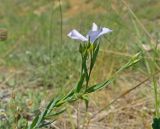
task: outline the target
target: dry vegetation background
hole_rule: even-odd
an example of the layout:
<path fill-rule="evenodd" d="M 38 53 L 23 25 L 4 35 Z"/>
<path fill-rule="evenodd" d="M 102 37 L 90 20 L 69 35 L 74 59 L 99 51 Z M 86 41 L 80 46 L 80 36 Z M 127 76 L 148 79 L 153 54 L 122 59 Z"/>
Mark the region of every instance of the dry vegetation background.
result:
<path fill-rule="evenodd" d="M 152 118 L 155 112 L 154 107 L 154 97 L 152 83 L 149 79 L 139 87 L 120 98 L 108 107 L 111 102 L 126 91 L 142 82 L 150 76 L 149 62 L 152 60 L 152 46 L 160 43 L 160 0 L 69 0 L 61 0 L 62 13 L 60 11 L 59 1 L 53 0 L 38 0 L 40 1 L 27 0 L 23 1 L 19 0 L 0 0 L 0 34 L 0 38 L 3 39 L 0 43 L 0 129 L 19 129 L 23 128 L 27 121 L 31 121 L 36 114 L 41 111 L 52 97 L 57 95 L 66 93 L 76 82 L 78 78 L 80 69 L 80 57 L 78 53 L 78 42 L 71 41 L 66 35 L 71 29 L 76 28 L 81 32 L 85 33 L 91 27 L 91 23 L 95 22 L 99 25 L 113 29 L 113 33 L 103 38 L 97 63 L 93 72 L 91 82 L 93 84 L 111 77 L 118 68 L 124 64 L 134 54 L 139 51 L 146 52 L 145 59 L 131 68 L 122 73 L 114 83 L 105 89 L 91 95 L 88 112 L 86 115 L 84 111 L 85 109 L 84 103 L 80 101 L 71 105 L 68 104 L 68 109 L 66 113 L 58 118 L 51 126 L 45 128 L 62 129 L 74 129 L 77 127 L 82 128 L 83 124 L 87 129 L 151 129 Z M 2 30 L 8 30 L 8 37 L 6 40 L 6 34 L 1 33 Z M 157 60 L 156 70 L 159 71 L 159 60 Z M 159 77 L 157 73 L 157 81 Z M 61 13 L 62 15 L 62 22 L 61 19 Z M 94 117 L 90 119 L 93 115 Z"/>

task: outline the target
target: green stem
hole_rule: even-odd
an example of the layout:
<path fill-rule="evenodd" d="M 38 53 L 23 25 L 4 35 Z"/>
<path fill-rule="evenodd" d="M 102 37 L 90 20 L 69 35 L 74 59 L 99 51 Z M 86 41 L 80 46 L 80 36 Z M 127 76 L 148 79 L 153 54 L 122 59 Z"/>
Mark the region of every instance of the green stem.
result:
<path fill-rule="evenodd" d="M 93 67 L 91 67 L 93 58 L 93 51 L 91 51 L 90 54 L 90 66 L 88 75 L 88 79 L 86 83 L 85 91 L 86 91 L 88 87 L 91 74 L 92 70 Z"/>
<path fill-rule="evenodd" d="M 159 116 L 159 106 L 158 102 L 159 104 L 158 99 L 158 95 L 157 84 L 155 78 L 153 76 L 153 84 L 154 88 L 155 102 L 155 106 L 156 118 L 159 118 L 160 114 Z"/>

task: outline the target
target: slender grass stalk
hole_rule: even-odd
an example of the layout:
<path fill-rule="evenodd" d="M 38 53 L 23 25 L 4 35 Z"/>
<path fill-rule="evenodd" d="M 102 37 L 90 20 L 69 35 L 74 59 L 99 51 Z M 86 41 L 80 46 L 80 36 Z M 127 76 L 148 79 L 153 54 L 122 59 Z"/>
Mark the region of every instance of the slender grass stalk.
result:
<path fill-rule="evenodd" d="M 49 34 L 49 54 L 51 61 L 50 59 L 50 66 L 51 68 L 52 61 L 51 57 L 52 59 L 52 47 L 53 37 L 52 39 L 53 35 L 53 29 L 54 31 L 53 26 L 53 18 L 54 10 L 55 9 L 51 8 L 51 14 L 50 21 L 50 25 L 49 29 L 50 27 Z"/>
<path fill-rule="evenodd" d="M 145 63 L 148 73 L 151 75 L 156 71 L 160 69 L 158 64 L 157 63 L 157 57 L 158 53 L 157 48 L 157 43 L 153 39 L 151 35 L 146 28 L 141 22 L 134 12 L 133 11 L 129 6 L 125 0 L 121 0 L 123 4 L 127 7 L 130 13 L 137 22 L 148 37 L 149 37 L 150 41 L 149 43 L 151 48 L 153 48 L 153 49 L 152 53 L 144 52 L 143 50 L 144 55 L 150 56 L 149 57 L 148 59 L 151 59 L 149 60 L 147 60 L 147 58 L 144 59 Z M 157 82 L 156 78 L 153 75 L 152 80 L 152 85 L 154 89 L 154 93 L 155 105 L 155 116 L 153 116 L 157 119 L 153 119 L 153 123 L 152 125 L 153 129 L 158 129 L 160 128 L 159 125 L 160 127 L 160 122 L 159 117 L 160 119 L 160 114 L 159 107 L 160 109 L 159 101 L 160 103 L 159 96 Z M 133 20 L 135 26 L 136 32 L 140 40 L 141 40 L 140 32 L 139 31 L 137 26 Z"/>
<path fill-rule="evenodd" d="M 62 9 L 62 5 L 61 0 L 59 0 L 59 4 L 60 18 L 60 37 L 61 41 L 60 41 L 62 45 L 63 41 L 63 18 Z"/>
<path fill-rule="evenodd" d="M 129 6 L 125 0 L 121 0 L 123 4 L 127 7 L 131 15 L 135 18 L 137 22 L 141 27 L 149 38 L 152 39 L 153 39 L 151 35 L 142 23 L 133 11 Z"/>

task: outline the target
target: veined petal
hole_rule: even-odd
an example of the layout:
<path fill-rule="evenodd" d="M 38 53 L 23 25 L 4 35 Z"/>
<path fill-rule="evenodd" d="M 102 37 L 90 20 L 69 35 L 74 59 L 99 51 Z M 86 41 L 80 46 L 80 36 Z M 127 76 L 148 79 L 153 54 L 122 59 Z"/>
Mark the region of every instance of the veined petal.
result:
<path fill-rule="evenodd" d="M 113 31 L 109 29 L 104 27 L 102 28 L 101 26 L 100 28 L 95 24 L 97 23 L 92 23 L 92 28 L 88 33 L 86 37 L 89 39 L 90 39 L 90 40 L 93 44 L 96 40 L 97 39 L 103 35 L 107 33 L 111 32 Z"/>
<path fill-rule="evenodd" d="M 88 39 L 90 39 L 91 43 L 94 43 L 96 39 L 97 39 L 99 34 L 101 33 L 101 30 L 96 30 L 98 31 L 92 31 L 88 32 L 88 36 L 87 34 Z"/>
<path fill-rule="evenodd" d="M 103 27 L 102 29 L 101 27 L 101 31 L 98 36 L 99 37 L 107 33 L 109 33 L 113 31 L 108 28 Z"/>
<path fill-rule="evenodd" d="M 67 35 L 72 39 L 83 41 L 88 41 L 88 39 L 78 32 L 78 31 L 74 29 Z"/>
<path fill-rule="evenodd" d="M 92 31 L 97 31 L 98 29 L 98 25 L 97 27 L 96 23 L 92 23 Z"/>
<path fill-rule="evenodd" d="M 100 28 L 96 31 L 90 31 L 87 36 L 88 37 L 89 37 L 91 42 L 94 43 L 96 40 L 97 39 L 103 35 L 107 33 L 111 32 L 113 31 L 109 29 L 104 27 L 105 28 Z"/>

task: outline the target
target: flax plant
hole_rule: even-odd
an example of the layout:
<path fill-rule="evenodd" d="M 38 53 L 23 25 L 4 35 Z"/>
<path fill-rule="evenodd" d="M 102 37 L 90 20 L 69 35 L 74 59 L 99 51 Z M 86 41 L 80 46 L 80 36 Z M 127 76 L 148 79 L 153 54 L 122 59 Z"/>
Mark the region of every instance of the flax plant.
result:
<path fill-rule="evenodd" d="M 92 71 L 96 62 L 97 54 L 98 56 L 100 44 L 99 39 L 102 35 L 112 32 L 113 31 L 109 29 L 104 27 L 99 27 L 94 23 L 93 22 L 92 28 L 85 37 L 76 30 L 74 28 L 68 35 L 70 38 L 81 41 L 80 45 L 79 46 L 79 52 L 81 55 L 81 61 L 82 59 L 81 67 L 81 71 L 80 75 L 79 80 L 75 86 L 65 95 L 64 96 L 60 95 L 57 97 L 52 99 L 49 103 L 44 110 L 35 117 L 30 124 L 27 125 L 26 129 L 35 129 L 45 127 L 45 126 L 50 124 L 56 120 L 56 117 L 66 111 L 65 103 L 72 103 L 78 100 L 81 100 L 85 102 L 86 106 L 87 109 L 89 101 L 88 96 L 90 93 L 97 92 L 97 91 L 102 89 L 110 84 L 116 79 L 118 74 L 126 69 L 131 66 L 140 61 L 141 57 L 139 52 L 135 55 L 124 65 L 110 78 L 102 82 L 98 83 L 94 85 L 90 85 L 89 81 L 91 76 Z"/>

